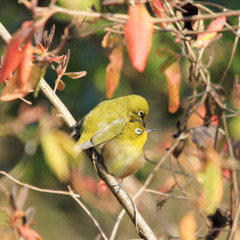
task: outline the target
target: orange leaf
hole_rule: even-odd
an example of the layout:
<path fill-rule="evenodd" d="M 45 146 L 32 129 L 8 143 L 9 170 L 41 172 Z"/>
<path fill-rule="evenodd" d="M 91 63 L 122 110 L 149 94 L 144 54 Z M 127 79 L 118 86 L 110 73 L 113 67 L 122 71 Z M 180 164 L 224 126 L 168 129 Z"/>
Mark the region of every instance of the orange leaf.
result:
<path fill-rule="evenodd" d="M 67 76 L 72 79 L 76 79 L 86 76 L 87 72 L 85 71 L 82 71 L 78 72 L 68 72 L 63 74 L 66 76 Z"/>
<path fill-rule="evenodd" d="M 3 64 L 1 70 L 0 83 L 8 79 L 11 73 L 16 70 L 19 65 L 22 61 L 22 50 L 20 49 L 20 45 L 29 37 L 32 31 L 33 25 L 31 21 L 27 21 L 22 24 L 22 28 L 15 33 L 13 35 L 6 48 L 5 54 L 4 55 Z"/>
<path fill-rule="evenodd" d="M 226 21 L 226 17 L 224 16 L 220 17 L 219 17 L 211 22 L 207 29 L 208 32 L 204 33 L 202 33 L 198 34 L 196 44 L 195 42 L 194 46 L 199 48 L 206 47 L 210 42 L 217 34 L 217 32 L 222 30 Z"/>
<path fill-rule="evenodd" d="M 18 69 L 18 73 L 19 77 L 18 81 L 21 87 L 22 86 L 29 80 L 31 74 L 33 58 L 32 53 L 32 45 L 30 37 L 26 42 L 26 43 L 22 51 L 21 58 L 22 58 Z"/>
<path fill-rule="evenodd" d="M 194 213 L 193 211 L 189 211 L 181 218 L 179 226 L 179 230 L 180 236 L 182 240 L 196 240 L 196 231 L 197 225 Z"/>
<path fill-rule="evenodd" d="M 140 72 L 144 71 L 146 64 L 147 58 L 152 45 L 153 25 L 154 27 L 151 17 L 146 9 L 143 5 L 139 4 L 135 4 L 129 8 L 129 13 L 128 11 L 129 18 L 124 28 L 126 40 L 127 47 L 131 62 L 134 67 Z"/>
<path fill-rule="evenodd" d="M 180 99 L 179 92 L 180 90 L 181 76 L 179 63 L 180 62 L 176 61 L 171 66 L 167 68 L 164 72 L 165 73 L 168 85 L 169 99 L 169 106 L 168 108 L 169 112 L 174 113 L 178 110 L 180 103 Z"/>
<path fill-rule="evenodd" d="M 122 47 L 121 45 L 119 46 L 114 48 L 110 56 L 109 55 L 110 62 L 107 67 L 106 70 L 106 77 L 107 91 L 106 96 L 107 94 L 107 98 L 112 98 L 115 91 L 118 85 L 120 80 L 121 72 L 123 65 L 123 58 Z"/>

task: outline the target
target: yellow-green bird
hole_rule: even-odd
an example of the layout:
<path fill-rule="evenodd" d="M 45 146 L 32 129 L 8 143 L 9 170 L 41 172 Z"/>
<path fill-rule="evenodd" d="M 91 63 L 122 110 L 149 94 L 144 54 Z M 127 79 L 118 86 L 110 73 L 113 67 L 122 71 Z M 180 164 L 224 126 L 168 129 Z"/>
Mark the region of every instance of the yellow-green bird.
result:
<path fill-rule="evenodd" d="M 111 100 L 107 100 L 100 103 L 87 114 L 78 124 L 73 127 L 72 137 L 79 141 L 77 143 L 76 149 L 87 149 L 99 145 L 101 145 L 107 142 L 117 136 L 121 133 L 126 123 L 130 121 L 140 121 L 145 126 L 145 120 L 149 112 L 149 107 L 147 101 L 142 97 L 138 95 L 130 95 L 128 96 L 121 97 Z"/>
<path fill-rule="evenodd" d="M 147 139 L 148 132 L 156 130 L 154 129 L 147 129 L 143 126 L 141 122 L 137 121 L 127 122 L 124 127 L 120 134 L 105 144 L 102 152 L 103 162 L 108 172 L 112 175 L 118 178 L 124 178 L 132 174 L 133 174 L 143 166 L 144 162 L 143 148 L 145 143 Z"/>

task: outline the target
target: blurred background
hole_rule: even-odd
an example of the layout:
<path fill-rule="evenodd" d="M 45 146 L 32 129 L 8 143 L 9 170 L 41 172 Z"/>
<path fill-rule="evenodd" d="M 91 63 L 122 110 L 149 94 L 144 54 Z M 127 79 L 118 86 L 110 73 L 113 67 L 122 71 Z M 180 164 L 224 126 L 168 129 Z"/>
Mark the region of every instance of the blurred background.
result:
<path fill-rule="evenodd" d="M 157 55 L 157 49 L 162 48 L 171 50 L 182 55 L 181 44 L 176 44 L 172 36 L 168 32 L 154 34 L 152 49 L 149 55 L 145 71 L 140 73 L 132 67 L 125 48 L 124 53 L 124 63 L 120 83 L 114 95 L 116 97 L 132 94 L 138 94 L 146 98 L 150 107 L 150 112 L 147 122 L 147 127 L 158 129 L 151 133 L 145 146 L 146 157 L 157 163 L 173 140 L 172 136 L 176 131 L 176 124 L 183 114 L 187 103 L 187 97 L 191 96 L 192 88 L 188 86 L 189 65 L 187 60 L 183 56 L 180 61 L 182 80 L 180 93 L 181 97 L 181 106 L 175 114 L 168 113 L 168 90 L 164 74 L 159 72 L 159 68 L 165 59 Z M 17 121 L 21 115 L 26 104 L 19 100 L 9 102 L 0 102 L 0 169 L 8 172 L 21 181 L 42 188 L 61 190 L 67 190 L 67 186 L 70 182 L 61 182 L 50 169 L 45 160 L 38 138 L 39 123 L 34 122 L 21 129 Z M 78 121 L 98 103 L 106 99 L 106 88 L 105 75 L 106 67 L 109 62 L 108 56 L 109 52 L 101 46 L 105 30 L 101 29 L 93 34 L 70 41 L 61 53 L 65 55 L 70 48 L 70 57 L 67 72 L 82 71 L 87 71 L 87 75 L 79 79 L 62 78 L 66 85 L 64 91 L 57 91 L 58 95 L 74 117 Z M 98 232 L 84 212 L 70 197 L 44 193 L 29 190 L 24 209 L 32 206 L 36 210 L 34 220 L 36 224 L 32 227 L 45 239 L 95 239 Z M 100 223 L 107 235 L 109 235 L 114 224 L 117 215 L 121 209 L 119 205 L 109 192 L 101 192 L 97 187 L 98 178 L 93 167 L 87 158 L 73 172 L 71 184 L 80 192 L 81 199 Z M 155 233 L 160 235 L 169 232 L 173 235 L 178 235 L 178 221 L 189 206 L 186 201 L 171 199 L 165 203 L 158 195 L 145 194 L 137 202 L 140 211 Z M 12 35 L 20 27 L 23 22 L 32 19 L 30 12 L 21 4 L 16 1 L 10 1 L 0 0 L 0 21 Z M 217 83 L 227 65 L 235 35 L 225 31 L 222 38 L 212 44 L 214 55 L 213 61 L 209 70 L 212 77 L 212 81 Z M 131 196 L 136 192 L 154 167 L 154 163 L 146 162 L 145 166 L 133 176 L 126 179 L 123 186 Z M 52 48 L 59 44 L 65 27 L 69 24 L 69 17 L 62 14 L 57 14 L 48 21 L 45 29 L 50 31 L 52 24 L 56 25 Z M 165 163 L 150 185 L 151 189 L 159 190 L 170 185 L 169 170 L 171 161 Z M 238 47 L 232 64 L 223 85 L 229 99 L 233 83 L 234 76 L 239 74 L 240 51 Z M 128 217 L 124 217 L 116 239 L 136 238 L 137 234 Z M 32 102 L 32 107 L 39 107 L 38 111 L 52 112 L 52 106 L 41 92 L 38 98 L 28 95 L 27 99 Z M 10 207 L 6 194 L 14 185 L 12 181 L 2 178 L 0 184 L 2 189 L 0 199 L 0 209 Z M 103 7 L 95 0 L 96 11 L 118 13 L 127 13 L 127 6 L 125 5 Z M 81 10 L 91 6 L 83 6 L 83 0 L 62 1 L 57 2 L 63 7 Z M 0 215 L 0 236 L 10 230 L 5 226 L 6 212 L 2 211 Z M 44 79 L 53 87 L 57 76 L 49 67 Z M 214 1 L 219 4 L 232 9 L 239 7 L 237 1 Z M 50 1 L 39 1 L 40 6 L 47 6 Z M 68 135 L 71 131 L 66 126 L 61 127 Z M 4 45 L 0 43 L 0 52 L 3 53 Z M 95 27 L 105 23 L 102 19 Z M 237 20 L 229 18 L 232 24 Z M 77 28 L 73 34 L 77 36 Z M 67 2 L 74 4 L 70 7 Z M 84 30 L 78 28 L 79 33 Z"/>

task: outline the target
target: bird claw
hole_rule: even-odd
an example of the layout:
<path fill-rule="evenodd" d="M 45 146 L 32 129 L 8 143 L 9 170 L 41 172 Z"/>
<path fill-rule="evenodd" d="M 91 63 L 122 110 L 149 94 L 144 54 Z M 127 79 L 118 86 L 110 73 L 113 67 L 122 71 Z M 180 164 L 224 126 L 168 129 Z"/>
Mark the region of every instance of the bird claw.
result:
<path fill-rule="evenodd" d="M 119 183 L 115 185 L 113 185 L 114 189 L 115 189 L 116 193 L 119 193 L 121 189 L 123 186 L 123 179 L 122 177 L 120 182 L 121 183 Z"/>

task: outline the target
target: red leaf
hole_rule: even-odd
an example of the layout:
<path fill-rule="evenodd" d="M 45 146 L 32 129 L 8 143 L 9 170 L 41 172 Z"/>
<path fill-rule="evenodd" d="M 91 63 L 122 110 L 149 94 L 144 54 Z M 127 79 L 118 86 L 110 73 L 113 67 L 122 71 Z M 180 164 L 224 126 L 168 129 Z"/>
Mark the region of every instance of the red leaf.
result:
<path fill-rule="evenodd" d="M 115 91 L 118 85 L 120 80 L 121 72 L 123 64 L 123 58 L 122 47 L 120 46 L 115 48 L 114 48 L 109 58 L 110 59 L 110 63 L 108 65 L 106 69 L 106 75 L 107 93 L 107 98 L 112 98 Z"/>
<path fill-rule="evenodd" d="M 15 33 L 13 35 L 6 48 L 5 54 L 4 55 L 3 64 L 1 69 L 0 78 L 0 83 L 8 79 L 9 78 L 11 73 L 17 69 L 22 60 L 22 50 L 20 49 L 20 45 L 30 36 L 33 28 L 33 25 L 31 21 L 27 21 L 22 24 L 22 28 Z"/>
<path fill-rule="evenodd" d="M 157 17 L 162 18 L 166 18 L 165 10 L 162 3 L 160 2 L 162 1 L 157 0 L 153 0 L 151 1 L 150 2 L 150 3 Z M 160 26 L 165 27 L 166 27 L 167 24 L 165 23 L 160 23 Z"/>
<path fill-rule="evenodd" d="M 128 11 L 129 18 L 124 28 L 127 46 L 128 51 L 132 65 L 140 72 L 144 71 L 146 64 L 147 58 L 152 45 L 153 25 L 154 27 L 151 17 L 145 7 L 141 4 L 135 4 L 129 8 L 129 13 Z"/>
<path fill-rule="evenodd" d="M 21 87 L 22 86 L 29 80 L 31 74 L 33 58 L 32 53 L 32 45 L 30 37 L 26 42 L 26 43 L 22 51 L 21 58 L 22 56 L 22 59 L 19 66 L 18 71 L 19 78 L 18 81 Z"/>
<path fill-rule="evenodd" d="M 102 180 L 100 179 L 98 182 L 98 190 L 102 192 L 104 192 L 108 189 L 106 183 Z"/>
<path fill-rule="evenodd" d="M 98 185 L 97 181 L 92 177 L 87 175 L 81 180 L 83 180 L 85 188 L 92 193 L 96 193 L 98 189 Z"/>
<path fill-rule="evenodd" d="M 208 32 L 198 34 L 196 43 L 194 45 L 199 48 L 206 47 L 213 38 L 217 35 L 218 31 L 221 31 L 224 26 L 224 25 L 226 21 L 226 17 L 224 16 L 220 17 L 219 17 L 211 22 L 207 29 Z"/>
<path fill-rule="evenodd" d="M 6 49 L 6 51 L 4 55 L 2 69 L 1 67 L 1 72 L 0 83 L 1 83 L 8 79 L 13 71 L 15 71 L 21 61 L 21 52 L 19 48 L 21 43 L 22 42 L 18 39 L 12 38 L 9 43 Z"/>
<path fill-rule="evenodd" d="M 179 92 L 180 90 L 181 76 L 179 63 L 180 62 L 176 61 L 171 66 L 167 68 L 164 72 L 165 73 L 168 85 L 169 99 L 169 112 L 174 113 L 178 110 L 180 103 L 180 99 Z"/>
<path fill-rule="evenodd" d="M 19 231 L 22 237 L 23 237 L 27 240 L 40 240 L 42 239 L 40 235 L 35 231 L 29 228 L 29 226 L 25 225 L 19 227 Z"/>

